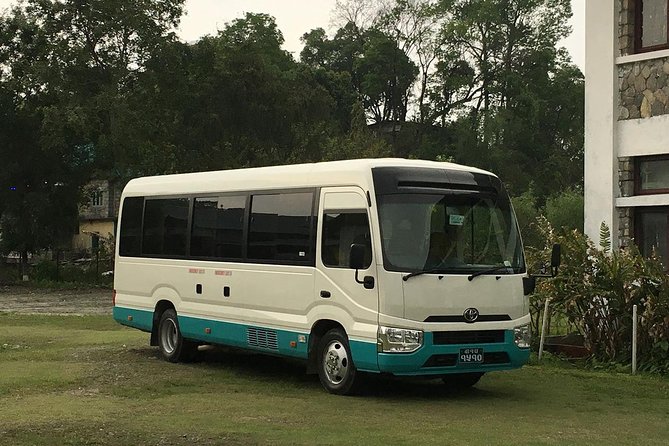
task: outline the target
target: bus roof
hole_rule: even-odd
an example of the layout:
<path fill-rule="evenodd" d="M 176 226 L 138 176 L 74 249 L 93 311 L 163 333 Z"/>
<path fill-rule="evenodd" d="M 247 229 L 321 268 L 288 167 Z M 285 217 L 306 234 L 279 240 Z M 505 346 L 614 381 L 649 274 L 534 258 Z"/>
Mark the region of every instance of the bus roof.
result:
<path fill-rule="evenodd" d="M 372 181 L 371 169 L 377 167 L 402 167 L 446 169 L 493 175 L 492 173 L 476 168 L 445 162 L 384 158 L 382 159 L 362 159 L 264 167 L 154 176 L 133 179 L 126 186 L 123 193 L 126 196 L 175 195 L 187 193 L 208 193 L 216 191 L 256 191 L 266 189 L 299 188 L 355 185 L 371 189 Z"/>

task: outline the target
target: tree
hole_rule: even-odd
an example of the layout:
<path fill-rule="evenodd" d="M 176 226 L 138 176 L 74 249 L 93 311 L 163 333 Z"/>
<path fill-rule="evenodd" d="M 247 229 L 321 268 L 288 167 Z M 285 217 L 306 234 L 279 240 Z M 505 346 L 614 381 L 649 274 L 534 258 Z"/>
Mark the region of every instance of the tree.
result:
<path fill-rule="evenodd" d="M 563 50 L 555 49 L 556 42 L 570 31 L 565 22 L 572 13 L 569 0 L 442 0 L 441 12 L 450 15 L 441 29 L 443 54 L 449 56 L 437 65 L 444 74 L 433 88 L 434 118 L 442 118 L 441 124 L 452 126 L 443 117 L 445 112 L 452 120 L 454 114 L 461 123 L 457 125 L 458 131 L 471 133 L 471 137 L 463 138 L 453 150 L 456 161 L 493 170 L 508 181 L 512 194 L 519 194 L 528 189 L 534 177 L 543 179 L 533 183 L 538 200 L 543 203 L 547 197 L 561 190 L 579 185 L 582 180 L 583 124 L 582 73 L 571 64 Z M 454 87 L 448 86 L 447 78 L 455 83 Z M 447 76 L 449 72 L 457 73 L 455 77 Z"/>
<path fill-rule="evenodd" d="M 358 60 L 355 67 L 359 74 L 361 81 L 360 93 L 364 104 L 372 120 L 376 123 L 405 121 L 408 109 L 408 104 L 411 87 L 417 74 L 417 69 L 415 65 L 403 51 L 397 47 L 395 40 L 376 30 L 368 31 L 363 57 Z"/>
<path fill-rule="evenodd" d="M 115 2 L 99 0 L 25 0 L 0 19 L 0 65 L 3 93 L 9 112 L 12 131 L 2 133 L 3 164 L 0 168 L 3 189 L 9 190 L 3 198 L 2 219 L 4 249 L 15 249 L 27 252 L 56 246 L 71 235 L 77 220 L 77 207 L 82 186 L 96 169 L 104 169 L 108 175 L 133 164 L 137 159 L 135 148 L 127 139 L 135 123 L 125 118 L 132 115 L 126 107 L 132 85 L 155 49 L 165 40 L 175 39 L 172 31 L 181 16 L 183 0 L 122 0 Z"/>

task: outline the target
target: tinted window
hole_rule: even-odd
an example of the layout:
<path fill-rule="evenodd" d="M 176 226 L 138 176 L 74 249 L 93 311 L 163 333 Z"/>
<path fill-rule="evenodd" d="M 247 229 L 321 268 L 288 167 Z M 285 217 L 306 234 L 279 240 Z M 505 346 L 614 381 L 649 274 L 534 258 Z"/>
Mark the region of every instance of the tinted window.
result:
<path fill-rule="evenodd" d="M 350 253 L 350 248 L 352 244 L 364 244 L 367 248 L 364 269 L 368 268 L 371 263 L 371 247 L 370 234 L 367 213 L 325 213 L 323 223 L 322 252 L 322 258 L 323 264 L 329 267 L 335 267 L 348 268 Z"/>
<path fill-rule="evenodd" d="M 142 250 L 143 254 L 151 255 L 186 256 L 186 251 L 189 202 L 188 198 L 173 198 L 171 199 L 147 199 L 145 205 Z"/>
<path fill-rule="evenodd" d="M 144 197 L 130 197 L 124 199 L 122 207 L 121 217 L 120 240 L 119 252 L 121 256 L 140 256 L 141 227 Z"/>
<path fill-rule="evenodd" d="M 645 48 L 661 46 L 665 46 L 668 42 L 668 35 L 667 0 L 644 0 L 638 4 L 641 12 L 641 47 Z"/>
<path fill-rule="evenodd" d="M 640 159 L 638 162 L 638 168 L 637 172 L 638 178 L 638 193 L 649 192 L 664 192 L 669 190 L 669 159 L 665 157 L 658 158 Z"/>
<path fill-rule="evenodd" d="M 304 193 L 272 194 L 256 195 L 252 197 L 250 226 L 249 231 L 248 259 L 265 260 L 293 263 L 297 262 L 302 263 L 311 259 L 311 236 L 312 192 Z"/>
<path fill-rule="evenodd" d="M 669 208 L 661 207 L 652 210 L 644 209 L 637 210 L 637 243 L 642 254 L 648 257 L 655 254 L 662 262 L 666 269 L 669 269 Z"/>
<path fill-rule="evenodd" d="M 191 240 L 191 256 L 242 259 L 243 231 L 243 224 L 246 201 L 246 196 L 226 196 L 222 197 L 196 198 L 194 204 Z"/>

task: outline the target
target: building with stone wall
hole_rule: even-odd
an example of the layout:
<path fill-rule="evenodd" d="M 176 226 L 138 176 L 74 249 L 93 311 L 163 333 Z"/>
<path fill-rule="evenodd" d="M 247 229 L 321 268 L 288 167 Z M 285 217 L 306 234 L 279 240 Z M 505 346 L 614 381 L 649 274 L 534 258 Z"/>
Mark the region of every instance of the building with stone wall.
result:
<path fill-rule="evenodd" d="M 585 197 L 585 231 L 595 242 L 599 241 L 600 226 L 603 221 L 611 228 L 613 247 L 624 247 L 635 242 L 645 255 L 656 251 L 669 267 L 669 29 L 668 0 L 586 0 L 586 78 Z"/>

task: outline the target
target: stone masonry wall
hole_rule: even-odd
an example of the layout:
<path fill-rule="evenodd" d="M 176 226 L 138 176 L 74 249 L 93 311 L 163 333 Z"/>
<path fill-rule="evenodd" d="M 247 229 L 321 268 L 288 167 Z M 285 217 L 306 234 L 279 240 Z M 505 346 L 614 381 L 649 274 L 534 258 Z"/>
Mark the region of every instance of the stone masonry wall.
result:
<path fill-rule="evenodd" d="M 621 56 L 632 54 L 634 50 L 634 6 L 635 0 L 618 0 L 619 8 L 619 47 Z"/>
<path fill-rule="evenodd" d="M 634 195 L 634 158 L 624 157 L 618 157 L 618 181 L 621 197 L 628 197 Z M 622 248 L 629 246 L 633 243 L 634 231 L 633 208 L 618 208 L 618 246 Z"/>
<path fill-rule="evenodd" d="M 669 58 L 658 58 L 625 64 L 618 67 L 619 89 L 619 120 L 646 118 L 665 114 L 669 114 Z M 634 53 L 634 34 L 635 8 L 636 0 L 617 0 L 619 13 L 619 56 L 626 56 Z"/>
<path fill-rule="evenodd" d="M 618 66 L 619 90 L 620 94 L 619 105 L 619 120 L 646 118 L 665 114 L 669 114 L 669 57 L 653 59 L 630 63 Z"/>

